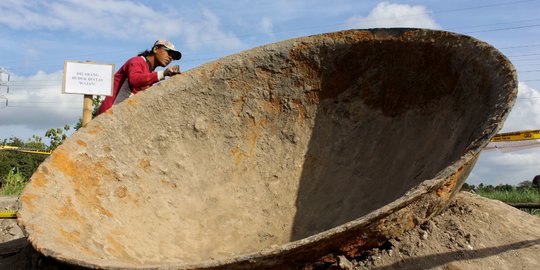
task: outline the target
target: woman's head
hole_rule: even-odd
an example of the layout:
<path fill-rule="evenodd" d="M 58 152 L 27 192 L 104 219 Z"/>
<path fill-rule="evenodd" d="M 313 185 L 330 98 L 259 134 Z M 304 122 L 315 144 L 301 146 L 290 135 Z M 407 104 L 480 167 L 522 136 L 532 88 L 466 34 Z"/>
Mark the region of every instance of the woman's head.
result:
<path fill-rule="evenodd" d="M 168 65 L 171 61 L 180 59 L 182 55 L 178 50 L 176 50 L 174 45 L 170 41 L 161 39 L 155 42 L 151 50 L 146 50 L 140 53 L 139 52 L 139 56 L 149 57 L 151 56 L 155 58 L 155 65 L 164 67 Z"/>

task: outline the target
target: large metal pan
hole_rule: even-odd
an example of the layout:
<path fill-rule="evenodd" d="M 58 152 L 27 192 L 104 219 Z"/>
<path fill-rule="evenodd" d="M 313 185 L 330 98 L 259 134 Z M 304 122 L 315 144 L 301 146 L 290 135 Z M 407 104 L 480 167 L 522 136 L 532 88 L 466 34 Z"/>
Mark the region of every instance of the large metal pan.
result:
<path fill-rule="evenodd" d="M 514 102 L 517 85 L 515 70 L 507 59 L 490 45 L 470 37 L 448 32 L 419 29 L 374 29 L 346 31 L 303 37 L 256 48 L 197 67 L 134 96 L 95 119 L 64 142 L 39 168 L 23 192 L 19 220 L 35 250 L 72 265 L 109 269 L 135 268 L 140 269 L 288 269 L 334 255 L 356 256 L 368 248 L 376 246 L 424 221 L 443 209 L 465 180 L 481 150 L 501 127 Z"/>

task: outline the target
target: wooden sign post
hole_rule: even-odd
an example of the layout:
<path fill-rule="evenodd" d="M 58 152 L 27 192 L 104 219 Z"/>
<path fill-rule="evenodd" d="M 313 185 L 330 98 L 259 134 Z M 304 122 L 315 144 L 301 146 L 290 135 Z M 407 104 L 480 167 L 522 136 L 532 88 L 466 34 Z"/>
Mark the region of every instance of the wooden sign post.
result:
<path fill-rule="evenodd" d="M 92 106 L 93 102 L 93 96 L 91 95 L 84 95 L 83 108 L 82 126 L 84 127 L 89 123 L 92 118 L 92 114 L 93 110 Z"/>
<path fill-rule="evenodd" d="M 94 95 L 108 96 L 112 96 L 114 69 L 114 64 L 99 64 L 89 61 L 83 62 L 65 61 L 64 66 L 64 73 L 63 88 L 62 92 L 65 94 L 84 94 L 82 125 L 84 127 L 89 123 L 92 118 L 92 100 Z"/>

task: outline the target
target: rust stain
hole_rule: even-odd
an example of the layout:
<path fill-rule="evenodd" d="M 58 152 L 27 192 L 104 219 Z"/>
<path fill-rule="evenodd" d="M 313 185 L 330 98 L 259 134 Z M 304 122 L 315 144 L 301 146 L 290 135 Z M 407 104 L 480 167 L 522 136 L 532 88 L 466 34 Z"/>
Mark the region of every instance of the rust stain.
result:
<path fill-rule="evenodd" d="M 265 68 L 259 67 L 255 68 L 255 73 L 257 77 L 257 82 L 264 83 L 264 87 L 269 90 L 273 89 L 274 84 L 275 80 L 274 78 L 283 76 L 276 74 L 277 72 L 272 71 Z"/>
<path fill-rule="evenodd" d="M 76 166 L 74 166 L 73 162 L 70 161 L 64 149 L 57 149 L 57 150 L 52 156 L 51 165 L 66 176 L 73 177 L 77 175 L 77 171 Z"/>
<path fill-rule="evenodd" d="M 322 74 L 320 63 L 317 62 L 317 59 L 312 59 L 313 55 L 319 55 L 311 51 L 315 48 L 305 43 L 299 43 L 291 49 L 289 54 L 292 60 L 291 65 L 292 71 L 290 72 L 296 74 L 303 79 L 294 82 L 294 85 L 298 87 L 307 86 L 316 91 L 320 90 L 322 86 L 321 82 Z"/>
<path fill-rule="evenodd" d="M 239 98 L 241 99 L 235 100 L 233 100 L 233 106 L 232 106 L 235 112 L 236 112 L 236 116 L 240 116 L 241 112 L 242 112 L 243 106 L 245 102 L 245 97 L 243 96 Z"/>
<path fill-rule="evenodd" d="M 113 256 L 113 257 L 120 258 L 128 259 L 130 261 L 135 261 L 135 258 L 131 257 L 126 251 L 123 245 L 118 242 L 115 240 L 115 236 L 109 234 L 106 238 L 109 245 L 105 248 L 107 252 Z"/>
<path fill-rule="evenodd" d="M 305 119 L 306 117 L 306 109 L 305 107 L 300 100 L 296 99 L 293 100 L 293 105 L 294 105 L 298 113 L 297 117 L 300 119 Z"/>
<path fill-rule="evenodd" d="M 464 167 L 461 167 L 457 169 L 455 173 L 451 175 L 447 181 L 445 182 L 443 186 L 436 190 L 436 193 L 438 197 L 448 197 L 453 192 L 455 187 L 460 179 L 463 177 L 463 173 L 465 172 Z"/>
<path fill-rule="evenodd" d="M 117 188 L 116 187 L 115 194 L 118 198 L 123 198 L 127 196 L 127 190 L 126 186 L 122 185 Z"/>
<path fill-rule="evenodd" d="M 76 143 L 81 146 L 86 147 L 87 147 L 87 143 L 81 140 L 77 140 Z"/>
<path fill-rule="evenodd" d="M 164 185 L 168 186 L 174 189 L 177 188 L 177 184 L 166 179 L 160 179 L 160 182 Z"/>
<path fill-rule="evenodd" d="M 102 214 L 111 218 L 112 214 L 102 206 L 99 197 L 103 193 L 100 189 L 100 178 L 113 179 L 113 173 L 100 162 L 90 160 L 88 156 L 84 155 L 79 155 L 76 163 L 69 157 L 64 149 L 58 149 L 51 157 L 51 165 L 54 169 L 53 170 L 63 174 L 70 179 L 74 187 L 74 191 L 77 193 L 78 197 L 86 206 L 94 208 Z"/>
<path fill-rule="evenodd" d="M 27 208 L 28 208 L 29 212 L 34 213 L 35 213 L 35 206 L 34 202 L 41 197 L 34 194 L 28 192 L 24 192 L 20 197 L 20 199 L 23 205 Z"/>
<path fill-rule="evenodd" d="M 237 145 L 230 150 L 233 157 L 235 161 L 236 165 L 237 165 L 241 164 L 244 159 L 245 159 L 246 155 L 242 150 L 241 151 Z"/>
<path fill-rule="evenodd" d="M 63 243 L 66 245 L 73 246 L 77 248 L 77 251 L 84 253 L 91 256 L 97 256 L 98 254 L 87 245 L 88 244 L 82 241 L 81 233 L 77 231 L 73 231 L 69 232 L 65 230 L 61 227 L 59 230 L 59 236 L 56 241 Z M 74 243 L 79 243 L 78 245 L 74 245 Z"/>
<path fill-rule="evenodd" d="M 268 125 L 268 118 L 263 118 L 257 119 L 251 116 L 241 118 L 244 124 L 243 135 L 243 141 L 247 147 L 247 149 L 241 150 L 242 149 L 238 146 L 233 147 L 230 151 L 235 161 L 236 165 L 240 165 L 244 161 L 246 157 L 253 155 L 257 145 L 258 140 L 260 136 L 261 130 Z"/>
<path fill-rule="evenodd" d="M 30 183 L 33 187 L 37 188 L 41 188 L 45 186 L 48 181 L 47 180 L 45 176 L 46 175 L 45 171 L 47 171 L 46 169 L 44 170 L 37 170 L 32 176 Z"/>
<path fill-rule="evenodd" d="M 213 62 L 212 64 L 211 62 L 211 66 L 207 69 L 209 69 L 210 76 L 208 77 L 214 77 L 216 72 L 217 72 L 217 70 L 221 68 L 221 64 L 217 63 L 218 62 Z"/>
<path fill-rule="evenodd" d="M 101 126 L 99 126 L 95 125 L 97 126 L 93 126 L 86 132 L 91 135 L 95 135 L 101 133 L 103 131 L 103 127 Z M 105 112 L 106 113 L 112 114 L 112 109 L 110 109 Z"/>
<path fill-rule="evenodd" d="M 71 232 L 71 233 L 66 231 L 64 228 L 59 228 L 59 231 L 60 237 L 57 237 L 57 242 L 62 243 L 65 245 L 72 245 L 75 243 L 79 243 L 80 241 L 80 233 L 76 231 Z"/>
<path fill-rule="evenodd" d="M 353 257 L 357 257 L 361 251 L 362 250 L 364 249 L 360 249 L 365 246 L 366 246 L 367 240 L 366 236 L 365 235 L 361 235 L 353 238 L 342 245 L 340 247 L 340 251 L 347 256 Z"/>
<path fill-rule="evenodd" d="M 108 145 L 104 145 L 103 147 L 103 151 L 106 153 L 111 153 L 112 151 L 111 147 Z"/>
<path fill-rule="evenodd" d="M 320 100 L 320 91 L 316 90 L 318 91 L 309 91 L 306 93 L 305 94 L 306 98 L 310 103 L 311 104 L 318 104 Z"/>
<path fill-rule="evenodd" d="M 265 68 L 260 67 L 256 67 L 255 69 L 255 73 L 259 79 L 259 80 L 261 79 L 266 82 L 272 81 L 273 76 L 271 75 L 275 73 Z"/>
<path fill-rule="evenodd" d="M 76 210 L 72 202 L 71 198 L 68 197 L 64 203 L 63 207 L 58 209 L 57 214 L 58 220 L 62 220 L 63 222 L 72 221 L 76 223 L 76 229 L 69 232 L 60 226 L 59 231 L 59 238 L 57 238 L 57 241 L 62 242 L 68 245 L 73 245 L 79 249 L 79 251 L 95 256 L 98 254 L 91 249 L 82 239 L 86 239 L 89 237 L 82 237 L 81 232 L 85 234 L 92 233 L 92 231 L 90 227 L 83 216 Z M 78 243 L 78 245 L 74 245 L 74 243 Z"/>
<path fill-rule="evenodd" d="M 241 68 L 236 71 L 240 73 L 233 78 L 231 78 L 225 81 L 228 86 L 235 92 L 241 93 L 245 95 L 246 94 L 252 90 L 253 85 L 252 81 L 245 77 L 244 74 L 246 72 L 245 68 Z"/>
<path fill-rule="evenodd" d="M 128 105 L 133 106 L 139 104 L 139 101 L 135 99 L 129 98 L 130 99 L 126 99 L 128 100 L 126 101 Z"/>
<path fill-rule="evenodd" d="M 246 141 L 249 148 L 249 154 L 252 155 L 255 149 L 262 129 L 267 126 L 269 120 L 265 119 L 256 120 L 253 118 L 249 118 L 245 121 L 246 131 Z"/>
<path fill-rule="evenodd" d="M 262 100 L 262 104 L 261 104 L 264 111 L 274 116 L 275 115 L 279 114 L 281 110 L 282 104 L 281 105 L 281 100 L 278 98 L 272 97 L 274 98 L 270 98 L 270 100 Z"/>
<path fill-rule="evenodd" d="M 141 160 L 140 160 L 139 164 L 140 168 L 141 168 L 146 171 L 150 168 L 151 165 L 149 160 L 143 159 Z"/>
<path fill-rule="evenodd" d="M 356 43 L 360 41 L 373 40 L 377 38 L 374 35 L 371 31 L 339 31 L 341 32 L 337 32 L 325 34 L 325 39 L 329 39 L 333 42 L 340 41 L 342 41 L 346 43 Z"/>
<path fill-rule="evenodd" d="M 78 211 L 74 209 L 74 206 L 72 202 L 71 198 L 68 197 L 63 206 L 59 209 L 58 210 L 57 217 L 59 217 L 61 221 L 62 220 L 72 220 L 80 224 L 84 224 L 84 219 Z"/>

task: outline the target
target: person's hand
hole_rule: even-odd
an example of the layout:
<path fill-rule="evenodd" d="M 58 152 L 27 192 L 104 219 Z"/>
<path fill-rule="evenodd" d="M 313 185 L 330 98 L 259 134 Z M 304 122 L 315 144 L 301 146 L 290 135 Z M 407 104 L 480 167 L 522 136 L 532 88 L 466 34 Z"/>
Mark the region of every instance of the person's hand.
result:
<path fill-rule="evenodd" d="M 176 65 L 169 67 L 165 69 L 164 74 L 164 76 L 173 76 L 177 74 L 181 74 L 180 70 L 179 65 Z"/>

